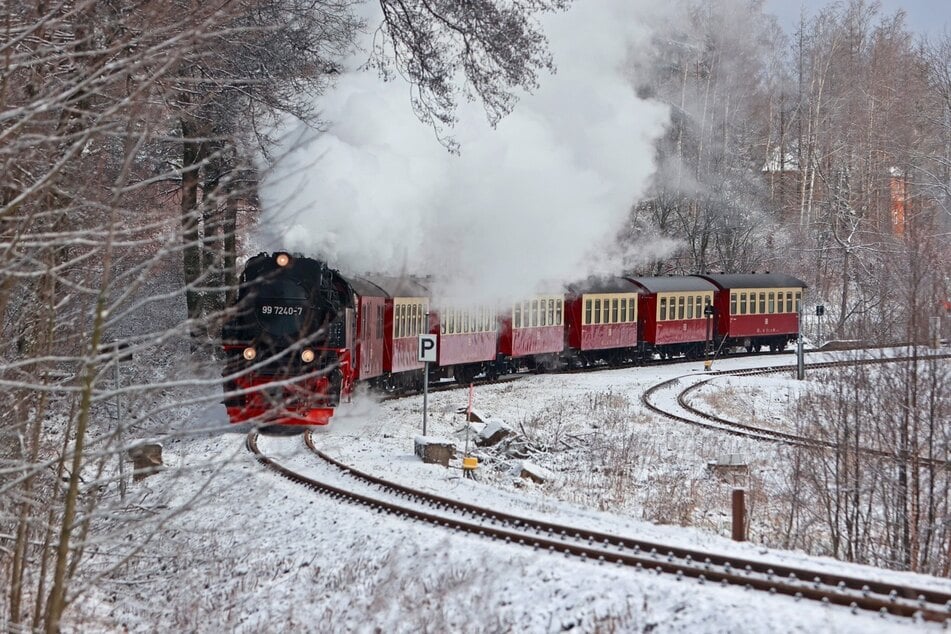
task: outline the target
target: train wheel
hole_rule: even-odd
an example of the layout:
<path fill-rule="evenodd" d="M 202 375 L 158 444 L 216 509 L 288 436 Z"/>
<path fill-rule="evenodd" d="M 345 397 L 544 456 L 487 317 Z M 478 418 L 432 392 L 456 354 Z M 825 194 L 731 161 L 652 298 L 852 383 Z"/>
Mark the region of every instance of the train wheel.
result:
<path fill-rule="evenodd" d="M 752 353 L 754 348 L 752 345 L 746 345 L 745 348 L 747 353 Z"/>

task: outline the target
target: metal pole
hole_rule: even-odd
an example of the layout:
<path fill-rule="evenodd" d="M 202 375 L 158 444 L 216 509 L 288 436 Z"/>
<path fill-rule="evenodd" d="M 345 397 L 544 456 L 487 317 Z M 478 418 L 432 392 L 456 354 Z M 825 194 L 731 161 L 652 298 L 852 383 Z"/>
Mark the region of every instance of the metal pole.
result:
<path fill-rule="evenodd" d="M 818 318 L 818 326 L 817 345 L 817 349 L 822 349 L 822 327 L 821 329 L 822 322 L 822 317 L 821 314 Z"/>
<path fill-rule="evenodd" d="M 423 427 L 422 432 L 424 437 L 427 433 L 427 416 L 428 394 L 428 373 L 429 361 L 424 362 L 423 401 Z"/>
<path fill-rule="evenodd" d="M 797 349 L 797 380 L 804 380 L 805 373 L 804 370 L 804 355 L 802 331 L 802 306 L 800 302 L 798 317 L 798 326 Z"/>

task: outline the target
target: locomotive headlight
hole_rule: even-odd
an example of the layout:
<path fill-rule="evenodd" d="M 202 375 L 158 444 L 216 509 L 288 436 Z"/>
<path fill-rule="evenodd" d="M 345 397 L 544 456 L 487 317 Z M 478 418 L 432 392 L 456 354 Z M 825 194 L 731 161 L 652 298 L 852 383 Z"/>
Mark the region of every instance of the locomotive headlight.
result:
<path fill-rule="evenodd" d="M 275 260 L 276 264 L 280 267 L 286 267 L 290 262 L 290 256 L 286 253 L 280 253 L 276 255 Z"/>
<path fill-rule="evenodd" d="M 249 361 L 253 361 L 257 355 L 257 350 L 253 347 L 248 347 L 243 350 L 242 355 L 245 360 Z"/>
<path fill-rule="evenodd" d="M 315 358 L 315 351 L 309 348 L 307 348 L 302 351 L 300 356 L 303 363 L 311 363 Z"/>

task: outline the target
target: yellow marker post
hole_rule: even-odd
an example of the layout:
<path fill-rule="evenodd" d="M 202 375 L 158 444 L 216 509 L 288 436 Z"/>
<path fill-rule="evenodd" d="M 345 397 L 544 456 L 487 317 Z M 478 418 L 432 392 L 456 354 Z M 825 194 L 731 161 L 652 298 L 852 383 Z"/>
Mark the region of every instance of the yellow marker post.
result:
<path fill-rule="evenodd" d="M 478 468 L 478 459 L 473 456 L 465 456 L 462 463 L 462 467 L 465 477 L 472 478 L 475 470 Z"/>

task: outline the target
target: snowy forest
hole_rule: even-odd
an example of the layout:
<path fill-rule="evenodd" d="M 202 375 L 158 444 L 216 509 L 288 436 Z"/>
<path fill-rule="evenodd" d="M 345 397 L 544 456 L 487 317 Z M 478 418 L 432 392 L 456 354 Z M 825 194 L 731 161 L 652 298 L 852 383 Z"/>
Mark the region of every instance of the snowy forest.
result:
<path fill-rule="evenodd" d="M 260 250 L 253 237 L 265 211 L 260 189 L 287 148 L 282 132 L 293 119 L 319 137 L 329 125 L 320 106 L 364 36 L 371 36 L 359 71 L 376 81 L 405 84 L 405 107 L 450 161 L 468 149 L 453 127 L 463 104 L 478 103 L 490 134 L 560 66 L 549 49 L 543 20 L 594 0 L 479 0 L 465 3 L 419 0 L 239 0 L 227 3 L 176 1 L 12 0 L 4 4 L 0 37 L 0 391 L 0 628 L 53 632 L 69 628 L 71 608 L 117 579 L 135 580 L 168 526 L 190 510 L 127 503 L 125 456 L 135 441 L 209 432 L 216 424 L 201 416 L 220 402 L 220 329 L 233 302 L 242 260 Z M 606 228 L 619 251 L 651 253 L 624 261 L 626 274 L 781 271 L 806 281 L 806 310 L 825 306 L 824 339 L 927 347 L 948 336 L 951 325 L 951 34 L 927 39 L 909 30 L 902 13 L 888 14 L 866 0 L 831 3 L 786 33 L 758 0 L 674 0 L 661 9 L 640 2 L 644 33 L 622 69 L 637 97 L 667 112 L 643 195 L 626 202 L 623 225 Z M 803 425 L 856 445 L 873 436 L 901 453 L 899 467 L 858 453 L 795 452 L 789 487 L 769 503 L 777 518 L 761 530 L 763 542 L 852 561 L 945 576 L 951 571 L 951 480 L 934 460 L 948 457 L 949 364 L 925 362 L 888 371 L 842 373 L 828 377 L 829 390 L 799 403 Z M 210 464 L 194 477 L 212 482 L 219 466 Z M 806 336 L 816 343 L 819 321 L 807 319 Z M 581 135 L 587 122 L 572 120 Z"/>

